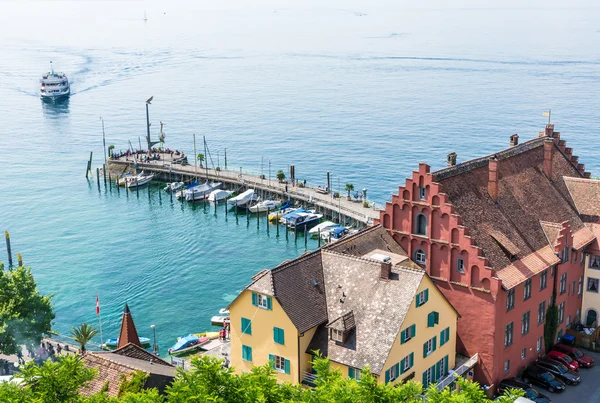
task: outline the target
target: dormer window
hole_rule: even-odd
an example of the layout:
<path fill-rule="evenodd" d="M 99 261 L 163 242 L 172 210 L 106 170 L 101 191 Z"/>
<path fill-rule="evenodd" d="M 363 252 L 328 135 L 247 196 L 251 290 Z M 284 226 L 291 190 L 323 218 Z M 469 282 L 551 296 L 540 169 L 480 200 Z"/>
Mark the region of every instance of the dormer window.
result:
<path fill-rule="evenodd" d="M 344 332 L 340 330 L 336 329 L 330 329 L 330 336 L 331 340 L 338 342 L 343 342 Z"/>
<path fill-rule="evenodd" d="M 422 200 L 426 200 L 426 188 L 422 186 L 420 186 L 418 187 L 419 195 L 419 199 Z"/>
<path fill-rule="evenodd" d="M 257 296 L 257 303 L 258 307 L 266 309 L 268 308 L 267 301 L 267 297 L 263 295 L 259 294 Z"/>
<path fill-rule="evenodd" d="M 426 264 L 426 256 L 423 250 L 419 249 L 417 249 L 414 254 L 415 263 L 423 265 Z"/>

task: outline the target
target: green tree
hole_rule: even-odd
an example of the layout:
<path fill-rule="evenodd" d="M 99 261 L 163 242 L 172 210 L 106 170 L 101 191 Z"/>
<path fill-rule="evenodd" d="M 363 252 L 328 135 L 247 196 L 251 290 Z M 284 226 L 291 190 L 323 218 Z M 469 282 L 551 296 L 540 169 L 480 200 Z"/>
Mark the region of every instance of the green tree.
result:
<path fill-rule="evenodd" d="M 203 165 L 203 161 L 204 163 L 205 158 L 204 154 L 200 153 L 197 156 L 197 160 L 202 168 Z"/>
<path fill-rule="evenodd" d="M 551 350 L 554 345 L 556 339 L 556 335 L 558 327 L 558 309 L 556 305 L 556 294 L 557 293 L 553 292 L 551 302 L 548 307 L 546 315 L 546 321 L 544 325 L 544 342 L 547 354 Z"/>
<path fill-rule="evenodd" d="M 115 146 L 116 145 L 112 144 L 108 146 L 108 156 L 111 157 L 112 157 L 114 150 Z"/>
<path fill-rule="evenodd" d="M 351 193 L 354 189 L 354 185 L 350 183 L 346 183 L 345 188 L 346 192 L 347 190 L 347 195 L 349 199 L 350 197 L 350 191 Z"/>
<path fill-rule="evenodd" d="M 55 316 L 51 304 L 52 295 L 46 296 L 42 295 L 39 291 L 29 267 L 18 267 L 12 270 L 5 271 L 4 266 L 0 262 L 0 353 L 7 354 L 15 354 L 22 343 L 32 348 L 39 344 L 44 334 L 49 333 L 51 329 L 51 323 Z"/>
<path fill-rule="evenodd" d="M 72 335 L 75 340 L 80 344 L 81 348 L 81 354 L 85 353 L 86 349 L 86 346 L 93 338 L 99 332 L 91 324 L 84 323 L 78 326 L 72 328 Z"/>
<path fill-rule="evenodd" d="M 284 181 L 286 177 L 284 172 L 282 171 L 284 170 L 279 170 L 276 175 L 276 177 L 280 183 Z"/>

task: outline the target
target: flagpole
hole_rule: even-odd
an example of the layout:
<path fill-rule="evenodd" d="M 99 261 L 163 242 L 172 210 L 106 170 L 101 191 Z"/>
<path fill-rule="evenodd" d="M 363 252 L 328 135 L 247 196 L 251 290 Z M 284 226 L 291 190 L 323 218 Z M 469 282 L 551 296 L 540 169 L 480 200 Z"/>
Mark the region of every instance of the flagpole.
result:
<path fill-rule="evenodd" d="M 549 120 L 548 118 L 548 124 L 550 124 L 551 114 L 551 109 L 549 109 L 548 116 Z"/>
<path fill-rule="evenodd" d="M 99 303 L 99 297 L 97 294 L 97 300 L 96 309 L 98 317 L 100 332 L 100 337 L 101 339 L 100 344 L 101 349 L 102 347 L 103 341 L 102 326 L 100 310 Z"/>

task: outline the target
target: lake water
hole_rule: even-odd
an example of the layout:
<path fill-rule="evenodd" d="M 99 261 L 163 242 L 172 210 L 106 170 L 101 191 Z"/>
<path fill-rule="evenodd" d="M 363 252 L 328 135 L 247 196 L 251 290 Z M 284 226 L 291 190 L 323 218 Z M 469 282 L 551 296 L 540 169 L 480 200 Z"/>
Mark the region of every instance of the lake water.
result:
<path fill-rule="evenodd" d="M 298 178 L 324 184 L 327 170 L 333 173 L 333 184 L 352 182 L 357 189 L 367 188 L 370 199 L 385 202 L 421 160 L 440 169 L 448 152 L 457 151 L 459 162 L 507 147 L 511 133 L 520 133 L 522 141 L 536 136 L 546 122 L 541 111 L 552 108 L 552 121 L 594 175 L 600 171 L 598 136 L 600 132 L 600 6 L 597 2 L 519 1 L 361 1 L 260 1 L 249 3 L 236 0 L 231 2 L 181 1 L 59 1 L 3 2 L 0 17 L 0 140 L 0 229 L 11 232 L 14 253 L 21 251 L 44 293 L 53 293 L 56 312 L 55 328 L 64 334 L 81 322 L 96 323 L 95 296 L 100 295 L 105 337 L 117 335 L 123 303 L 129 302 L 139 333 L 151 338 L 150 325 L 155 323 L 162 353 L 182 334 L 209 329 L 209 318 L 234 297 L 257 271 L 316 248 L 316 243 L 293 239 L 246 218 L 211 209 L 159 200 L 158 191 L 134 193 L 108 191 L 83 177 L 87 158 L 94 151 L 94 168 L 103 161 L 100 115 L 105 119 L 107 142 L 122 150 L 145 134 L 145 99 L 155 96 L 150 111 L 154 138 L 161 120 L 165 122 L 166 146 L 192 152 L 192 134 L 205 135 L 212 154 L 223 167 L 226 147 L 229 168 L 247 171 L 266 172 L 269 158 L 273 173 L 295 163 Z M 73 94 L 67 104 L 43 104 L 38 97 L 38 80 L 51 61 L 71 78 Z"/>

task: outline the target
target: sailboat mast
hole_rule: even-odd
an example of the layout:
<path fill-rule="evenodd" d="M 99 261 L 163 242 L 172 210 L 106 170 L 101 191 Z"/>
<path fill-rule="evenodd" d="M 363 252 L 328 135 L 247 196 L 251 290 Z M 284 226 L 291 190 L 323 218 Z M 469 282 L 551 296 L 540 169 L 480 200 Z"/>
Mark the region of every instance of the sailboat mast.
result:
<path fill-rule="evenodd" d="M 194 149 L 194 153 L 195 169 L 196 181 L 198 178 L 197 167 L 197 163 L 198 157 L 196 149 L 196 137 L 194 133 L 193 135 Z"/>
<path fill-rule="evenodd" d="M 207 144 L 205 138 L 205 136 L 203 136 L 204 150 L 204 157 L 206 162 L 205 166 L 206 170 L 206 176 L 207 184 L 209 180 L 208 173 L 207 155 Z"/>

